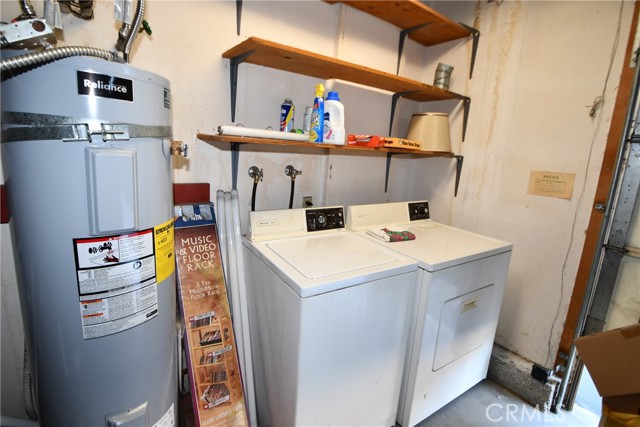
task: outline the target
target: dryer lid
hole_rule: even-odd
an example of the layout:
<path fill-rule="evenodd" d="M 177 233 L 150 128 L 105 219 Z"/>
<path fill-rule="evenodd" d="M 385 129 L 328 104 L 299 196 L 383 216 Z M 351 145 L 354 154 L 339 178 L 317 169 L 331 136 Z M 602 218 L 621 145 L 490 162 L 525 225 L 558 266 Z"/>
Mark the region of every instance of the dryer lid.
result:
<path fill-rule="evenodd" d="M 418 260 L 421 268 L 431 272 L 473 261 L 506 252 L 511 251 L 513 245 L 507 242 L 448 226 L 432 222 L 419 225 L 413 224 L 407 228 L 416 234 L 416 240 L 405 242 L 401 242 L 394 248 L 409 256 L 413 257 Z"/>

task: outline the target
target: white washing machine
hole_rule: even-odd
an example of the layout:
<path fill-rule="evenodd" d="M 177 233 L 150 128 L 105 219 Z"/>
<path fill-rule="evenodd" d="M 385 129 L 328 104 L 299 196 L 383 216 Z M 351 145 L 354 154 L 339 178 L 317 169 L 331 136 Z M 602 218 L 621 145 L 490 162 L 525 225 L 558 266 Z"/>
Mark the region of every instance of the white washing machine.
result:
<path fill-rule="evenodd" d="M 410 350 L 407 355 L 397 419 L 403 427 L 412 427 L 460 395 L 486 377 L 502 300 L 512 248 L 512 244 L 430 221 L 427 202 L 403 202 L 371 205 L 349 206 L 346 227 L 418 261 L 419 296 L 417 313 L 410 338 Z M 414 240 L 386 242 L 377 236 L 383 228 L 393 231 L 410 231 L 415 236 Z"/>
<path fill-rule="evenodd" d="M 251 337 L 259 426 L 306 426 L 325 425 L 348 426 L 390 426 L 395 424 L 405 355 L 407 350 L 410 325 L 415 315 L 417 288 L 417 264 L 415 260 L 383 247 L 355 233 L 346 231 L 343 207 L 250 212 L 250 230 L 244 243 Z"/>

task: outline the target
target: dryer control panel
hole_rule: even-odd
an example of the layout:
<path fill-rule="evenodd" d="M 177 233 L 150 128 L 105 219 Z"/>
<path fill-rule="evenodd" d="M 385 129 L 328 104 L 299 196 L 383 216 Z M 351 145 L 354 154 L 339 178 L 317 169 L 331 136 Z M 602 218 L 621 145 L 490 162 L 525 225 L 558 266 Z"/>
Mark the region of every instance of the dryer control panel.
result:
<path fill-rule="evenodd" d="M 342 207 L 333 207 L 331 208 L 322 208 L 306 209 L 305 213 L 306 217 L 307 231 L 309 232 L 325 230 L 339 229 L 345 227 L 344 220 L 344 213 Z"/>
<path fill-rule="evenodd" d="M 430 217 L 428 203 L 426 200 L 421 202 L 412 202 L 408 204 L 409 212 L 409 217 L 410 221 L 421 220 L 429 219 Z"/>

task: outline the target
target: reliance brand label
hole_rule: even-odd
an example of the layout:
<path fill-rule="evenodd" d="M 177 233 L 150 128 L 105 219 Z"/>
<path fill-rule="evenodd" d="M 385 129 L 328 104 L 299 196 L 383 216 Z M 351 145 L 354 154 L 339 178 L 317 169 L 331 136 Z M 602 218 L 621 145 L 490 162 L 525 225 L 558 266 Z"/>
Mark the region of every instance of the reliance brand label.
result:
<path fill-rule="evenodd" d="M 133 101 L 133 84 L 132 80 L 102 74 L 90 73 L 81 71 L 77 71 L 77 78 L 78 94 L 102 97 L 127 101 Z"/>

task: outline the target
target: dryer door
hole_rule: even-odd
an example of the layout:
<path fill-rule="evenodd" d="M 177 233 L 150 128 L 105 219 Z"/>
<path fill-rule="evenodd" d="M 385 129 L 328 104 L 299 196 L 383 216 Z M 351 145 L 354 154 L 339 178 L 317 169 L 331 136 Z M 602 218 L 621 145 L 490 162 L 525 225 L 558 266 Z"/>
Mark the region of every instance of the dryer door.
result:
<path fill-rule="evenodd" d="M 495 323 L 499 308 L 495 304 L 495 293 L 501 291 L 493 283 L 481 288 L 445 301 L 441 308 L 434 360 L 432 370 L 436 371 L 476 349 L 484 344 L 492 343 L 495 331 Z"/>

